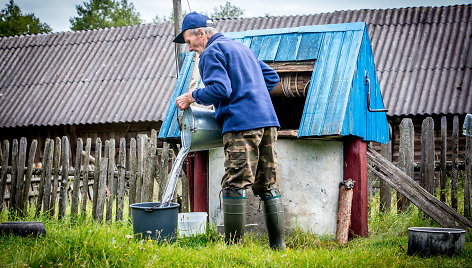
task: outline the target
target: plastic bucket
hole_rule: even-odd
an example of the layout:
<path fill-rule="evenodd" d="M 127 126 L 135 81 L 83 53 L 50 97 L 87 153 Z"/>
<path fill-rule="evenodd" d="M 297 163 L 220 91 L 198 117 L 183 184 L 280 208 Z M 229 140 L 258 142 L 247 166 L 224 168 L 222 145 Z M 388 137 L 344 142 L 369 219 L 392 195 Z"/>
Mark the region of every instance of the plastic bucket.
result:
<path fill-rule="evenodd" d="M 175 241 L 177 234 L 177 226 L 179 203 L 168 203 L 162 206 L 157 206 L 161 202 L 148 202 L 146 203 L 138 203 L 130 205 L 133 224 L 133 232 L 136 238 L 141 239 L 148 238 L 159 241 L 166 241 L 170 243 Z"/>
<path fill-rule="evenodd" d="M 461 229 L 445 228 L 419 227 L 408 228 L 408 255 L 434 256 L 435 255 L 451 255 L 460 253 L 464 249 L 465 239 L 465 230 Z"/>
<path fill-rule="evenodd" d="M 182 143 L 189 147 L 190 147 L 190 152 L 205 150 L 223 146 L 222 134 L 222 130 L 215 120 L 215 111 L 204 108 L 193 106 L 191 106 L 183 112 L 180 120 L 180 124 Z"/>
<path fill-rule="evenodd" d="M 207 212 L 192 212 L 188 213 L 178 213 L 178 224 L 179 236 L 182 237 L 191 236 L 200 234 L 204 234 L 206 232 L 207 220 L 207 216 L 208 216 Z"/>

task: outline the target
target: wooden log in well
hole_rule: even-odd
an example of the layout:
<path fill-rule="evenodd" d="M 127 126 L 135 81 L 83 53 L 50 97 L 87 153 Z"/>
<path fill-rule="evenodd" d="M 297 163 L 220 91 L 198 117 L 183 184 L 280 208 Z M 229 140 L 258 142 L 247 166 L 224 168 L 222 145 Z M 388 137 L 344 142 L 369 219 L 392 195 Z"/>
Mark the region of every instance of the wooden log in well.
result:
<path fill-rule="evenodd" d="M 59 185 L 59 176 L 61 159 L 62 147 L 61 139 L 58 137 L 56 137 L 55 142 L 54 157 L 54 161 L 53 178 L 52 189 L 50 203 L 50 216 L 53 216 L 55 213 L 55 209 L 57 197 L 57 192 Z"/>
<path fill-rule="evenodd" d="M 104 209 L 106 194 L 106 185 L 108 164 L 109 162 L 108 157 L 102 157 L 100 162 L 99 163 L 100 174 L 98 187 L 97 196 L 97 202 L 95 218 L 98 222 L 102 222 L 103 221 Z M 108 145 L 108 142 L 105 143 L 105 149 Z"/>
<path fill-rule="evenodd" d="M 75 218 L 77 216 L 78 212 L 79 201 L 80 185 L 80 181 L 81 159 L 82 161 L 81 153 L 83 149 L 83 140 L 80 138 L 78 138 L 77 141 L 75 167 L 75 172 L 74 176 L 73 189 L 71 201 L 71 218 Z"/>
<path fill-rule="evenodd" d="M 88 178 L 90 167 L 89 169 L 89 164 L 91 148 L 91 138 L 87 138 L 86 141 L 85 153 L 84 172 L 85 170 L 83 177 L 83 185 L 81 194 L 82 198 L 82 209 L 81 216 L 84 217 L 86 216 L 86 211 L 88 199 L 88 188 L 89 190 L 88 183 Z"/>
<path fill-rule="evenodd" d="M 99 180 L 100 174 L 100 169 L 99 167 L 101 160 L 102 143 L 100 138 L 96 138 L 95 150 L 95 154 L 96 166 L 94 176 L 93 190 L 92 207 L 92 218 L 96 218 L 97 203 L 98 195 Z"/>
<path fill-rule="evenodd" d="M 457 116 L 454 116 L 453 120 L 452 133 L 452 161 L 451 184 L 451 207 L 455 210 L 457 210 L 458 206 L 458 172 L 458 168 L 459 136 L 459 121 Z"/>
<path fill-rule="evenodd" d="M 126 141 L 124 138 L 120 138 L 119 160 L 117 167 L 118 169 L 118 179 L 116 203 L 116 216 L 115 221 L 122 221 L 123 219 L 123 208 L 124 204 L 125 186 L 125 179 L 126 157 Z"/>
<path fill-rule="evenodd" d="M 430 193 L 434 195 L 435 184 L 434 177 L 434 167 L 435 163 L 434 155 L 435 157 L 434 140 L 434 122 L 431 117 L 427 117 L 423 122 L 422 125 L 421 144 L 422 148 L 421 153 L 421 164 L 420 169 L 421 179 L 420 181 L 422 186 Z"/>
<path fill-rule="evenodd" d="M 67 205 L 67 186 L 69 182 L 68 179 L 69 168 L 70 150 L 70 146 L 69 139 L 65 136 L 63 136 L 62 139 L 63 150 L 62 151 L 62 170 L 63 172 L 61 178 L 59 197 L 59 210 L 58 217 L 59 219 L 64 218 Z"/>

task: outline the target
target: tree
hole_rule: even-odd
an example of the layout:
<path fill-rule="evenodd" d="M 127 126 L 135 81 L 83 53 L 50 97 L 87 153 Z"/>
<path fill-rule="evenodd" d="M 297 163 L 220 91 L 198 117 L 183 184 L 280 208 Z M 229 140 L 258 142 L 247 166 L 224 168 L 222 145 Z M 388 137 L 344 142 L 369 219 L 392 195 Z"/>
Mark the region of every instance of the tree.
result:
<path fill-rule="evenodd" d="M 238 18 L 244 15 L 244 10 L 234 5 L 232 5 L 228 0 L 225 4 L 214 8 L 214 11 L 211 15 L 212 18 Z"/>
<path fill-rule="evenodd" d="M 134 5 L 126 0 L 90 0 L 90 2 L 84 2 L 83 5 L 76 5 L 78 16 L 70 18 L 69 20 L 71 24 L 71 30 L 85 30 L 109 27 L 116 27 L 130 25 L 134 25 L 142 23 L 140 15 L 135 9 Z"/>
<path fill-rule="evenodd" d="M 48 33 L 52 31 L 51 27 L 45 23 L 41 23 L 39 19 L 32 13 L 26 14 L 22 14 L 21 10 L 18 5 L 15 4 L 13 0 L 11 0 L 6 4 L 6 8 L 2 9 L 0 13 L 0 36 L 8 36 L 29 34 Z"/>

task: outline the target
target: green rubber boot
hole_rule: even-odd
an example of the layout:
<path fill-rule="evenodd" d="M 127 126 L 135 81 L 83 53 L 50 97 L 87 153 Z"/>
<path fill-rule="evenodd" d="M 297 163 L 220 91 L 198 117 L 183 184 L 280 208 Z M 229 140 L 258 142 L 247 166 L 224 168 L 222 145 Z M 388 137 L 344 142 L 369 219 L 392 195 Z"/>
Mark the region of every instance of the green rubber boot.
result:
<path fill-rule="evenodd" d="M 269 238 L 270 246 L 272 249 L 284 251 L 286 247 L 284 239 L 284 211 L 279 191 L 274 189 L 265 192 L 260 196 L 263 202 L 263 211 L 267 229 Z"/>
<path fill-rule="evenodd" d="M 244 234 L 246 214 L 246 203 L 247 201 L 246 190 L 242 189 L 224 189 L 222 194 L 223 200 L 224 225 L 225 241 L 227 244 L 242 243 L 243 238 Z"/>

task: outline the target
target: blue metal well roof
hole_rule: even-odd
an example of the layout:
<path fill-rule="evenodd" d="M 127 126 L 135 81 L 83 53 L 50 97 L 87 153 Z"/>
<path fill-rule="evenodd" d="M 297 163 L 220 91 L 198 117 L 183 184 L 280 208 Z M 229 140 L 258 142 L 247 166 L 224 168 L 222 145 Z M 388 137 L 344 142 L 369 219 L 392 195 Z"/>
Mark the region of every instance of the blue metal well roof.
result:
<path fill-rule="evenodd" d="M 387 119 L 385 112 L 370 112 L 367 107 L 367 97 L 370 83 L 371 91 L 370 109 L 383 109 L 384 107 L 374 64 L 374 59 L 366 25 L 365 23 L 347 23 L 343 24 L 305 26 L 293 28 L 258 30 L 242 32 L 224 33 L 229 37 L 241 42 L 251 48 L 260 60 L 267 62 L 288 62 L 315 61 L 299 131 L 299 138 L 304 137 L 339 136 L 355 135 L 369 141 L 375 141 L 383 143 L 390 141 Z M 193 53 L 187 53 L 185 61 L 183 65 L 159 135 L 160 138 L 172 138 L 181 137 L 177 125 L 177 116 L 178 110 L 175 105 L 175 100 L 177 96 L 187 92 L 191 74 L 194 67 Z"/>

